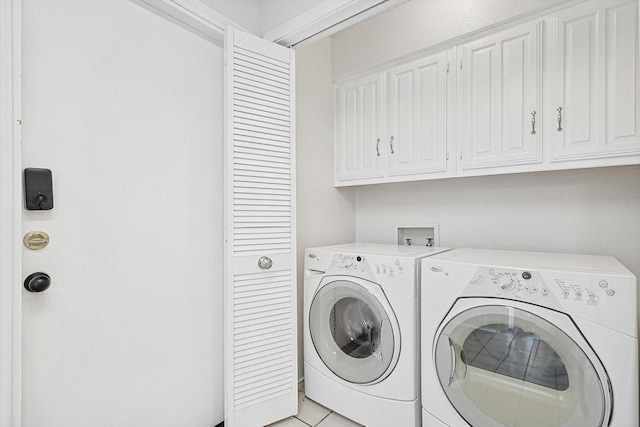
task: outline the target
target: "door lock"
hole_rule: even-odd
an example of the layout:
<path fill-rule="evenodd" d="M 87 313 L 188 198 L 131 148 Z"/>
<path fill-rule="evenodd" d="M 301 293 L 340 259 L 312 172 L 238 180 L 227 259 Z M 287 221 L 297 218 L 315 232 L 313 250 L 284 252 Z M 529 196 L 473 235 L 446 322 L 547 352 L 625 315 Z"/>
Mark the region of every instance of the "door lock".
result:
<path fill-rule="evenodd" d="M 53 197 L 52 174 L 51 170 L 39 168 L 24 168 L 24 175 L 25 208 L 28 210 L 51 210 L 53 207 Z"/>
<path fill-rule="evenodd" d="M 44 248 L 48 245 L 49 241 L 49 236 L 46 232 L 38 231 L 31 231 L 26 234 L 23 239 L 23 243 L 28 249 L 35 250 L 39 250 Z"/>

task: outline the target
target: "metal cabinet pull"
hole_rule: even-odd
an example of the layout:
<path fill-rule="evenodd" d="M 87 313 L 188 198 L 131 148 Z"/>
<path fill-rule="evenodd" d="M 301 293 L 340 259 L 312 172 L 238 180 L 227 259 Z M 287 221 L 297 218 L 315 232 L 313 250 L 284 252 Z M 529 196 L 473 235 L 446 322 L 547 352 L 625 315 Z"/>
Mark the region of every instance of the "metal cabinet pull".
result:
<path fill-rule="evenodd" d="M 393 144 L 394 138 L 394 136 L 391 136 L 390 143 L 391 154 L 394 154 Z"/>
<path fill-rule="evenodd" d="M 560 132 L 563 130 L 562 125 L 562 112 L 563 108 L 562 107 L 558 107 L 557 109 L 558 115 L 558 126 L 557 131 Z"/>
<path fill-rule="evenodd" d="M 378 138 L 376 144 L 376 148 L 377 156 L 380 156 L 379 146 L 380 142 L 380 138 Z"/>
<path fill-rule="evenodd" d="M 536 118 L 535 120 L 536 115 L 536 111 L 534 109 L 531 114 L 531 124 L 532 128 L 531 133 L 532 135 L 536 134 L 535 126 L 536 122 Z"/>

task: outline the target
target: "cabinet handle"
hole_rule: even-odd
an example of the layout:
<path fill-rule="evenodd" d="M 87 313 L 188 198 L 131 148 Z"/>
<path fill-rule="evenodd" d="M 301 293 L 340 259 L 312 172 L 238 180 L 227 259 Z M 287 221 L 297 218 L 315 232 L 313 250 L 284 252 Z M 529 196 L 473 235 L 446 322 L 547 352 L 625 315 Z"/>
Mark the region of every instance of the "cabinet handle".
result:
<path fill-rule="evenodd" d="M 563 108 L 562 107 L 558 107 L 557 109 L 558 115 L 558 126 L 557 131 L 560 132 L 563 130 L 562 125 L 562 112 Z"/>
<path fill-rule="evenodd" d="M 394 136 L 391 136 L 390 143 L 391 154 L 394 154 L 393 144 Z"/>
<path fill-rule="evenodd" d="M 378 138 L 376 144 L 376 148 L 377 156 L 380 156 L 379 146 L 380 142 L 380 138 Z"/>
<path fill-rule="evenodd" d="M 535 126 L 536 122 L 536 112 L 534 109 L 531 114 L 531 124 L 532 128 L 531 133 L 532 135 L 536 134 Z"/>

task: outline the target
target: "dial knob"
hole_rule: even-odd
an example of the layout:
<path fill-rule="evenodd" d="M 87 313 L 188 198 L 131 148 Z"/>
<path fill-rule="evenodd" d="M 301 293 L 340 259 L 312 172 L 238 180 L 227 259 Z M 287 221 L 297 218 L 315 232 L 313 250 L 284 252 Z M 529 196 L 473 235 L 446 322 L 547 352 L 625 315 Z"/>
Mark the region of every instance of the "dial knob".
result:
<path fill-rule="evenodd" d="M 516 283 L 514 279 L 511 277 L 501 277 L 499 280 L 498 285 L 501 290 L 506 291 L 511 291 L 516 287 Z"/>

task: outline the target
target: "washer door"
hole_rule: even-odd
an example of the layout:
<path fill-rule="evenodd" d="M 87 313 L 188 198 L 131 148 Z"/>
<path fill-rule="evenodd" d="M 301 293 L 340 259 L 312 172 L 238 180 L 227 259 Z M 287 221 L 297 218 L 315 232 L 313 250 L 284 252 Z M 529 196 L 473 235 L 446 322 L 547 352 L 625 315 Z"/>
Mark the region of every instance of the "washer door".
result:
<path fill-rule="evenodd" d="M 607 425 L 611 411 L 611 392 L 607 375 L 601 363 L 576 326 L 567 315 L 533 305 L 505 300 L 468 298 L 458 300 L 443 322 L 436 337 L 434 360 L 440 384 L 451 403 L 462 417 L 472 426 L 503 427 L 520 427 L 536 425 L 542 427 L 594 427 Z"/>
<path fill-rule="evenodd" d="M 309 316 L 309 325 L 311 337 L 315 348 L 323 363 L 336 375 L 346 381 L 358 384 L 374 383 L 382 380 L 393 370 L 399 354 L 400 342 L 398 323 L 384 294 L 378 285 L 363 280 L 359 281 L 353 278 L 338 278 L 334 277 L 317 291 L 311 304 Z"/>

